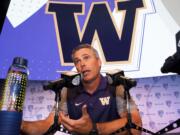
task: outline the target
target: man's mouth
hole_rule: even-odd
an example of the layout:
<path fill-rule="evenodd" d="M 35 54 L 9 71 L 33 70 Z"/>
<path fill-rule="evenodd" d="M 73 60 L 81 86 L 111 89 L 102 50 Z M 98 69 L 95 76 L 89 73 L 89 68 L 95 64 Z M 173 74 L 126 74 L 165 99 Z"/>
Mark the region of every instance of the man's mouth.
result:
<path fill-rule="evenodd" d="M 89 75 L 87 74 L 91 71 L 89 70 L 85 70 L 82 72 L 83 76 Z"/>

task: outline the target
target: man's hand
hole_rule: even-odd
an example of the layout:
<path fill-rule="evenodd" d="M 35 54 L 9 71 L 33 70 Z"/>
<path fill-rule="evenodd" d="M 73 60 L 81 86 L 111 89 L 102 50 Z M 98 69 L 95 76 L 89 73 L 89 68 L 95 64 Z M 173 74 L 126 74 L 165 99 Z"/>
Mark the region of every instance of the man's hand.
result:
<path fill-rule="evenodd" d="M 76 120 L 71 119 L 67 116 L 65 116 L 61 111 L 60 116 L 60 120 L 61 124 L 71 132 L 75 132 L 83 134 L 87 134 L 91 131 L 92 127 L 92 121 L 87 111 L 87 107 L 85 104 L 82 108 L 82 117 L 80 119 Z"/>

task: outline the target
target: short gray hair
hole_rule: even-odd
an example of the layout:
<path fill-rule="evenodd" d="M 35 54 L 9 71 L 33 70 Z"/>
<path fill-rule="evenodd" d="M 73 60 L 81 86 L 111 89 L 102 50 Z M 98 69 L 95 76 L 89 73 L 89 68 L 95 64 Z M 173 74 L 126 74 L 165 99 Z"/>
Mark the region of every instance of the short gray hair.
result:
<path fill-rule="evenodd" d="M 99 59 L 99 55 L 96 49 L 91 46 L 92 45 L 85 43 L 87 44 L 81 44 L 76 47 L 72 50 L 72 55 L 71 55 L 73 62 L 74 60 L 74 54 L 79 50 L 85 48 L 87 48 L 93 51 L 97 59 L 98 57 Z"/>

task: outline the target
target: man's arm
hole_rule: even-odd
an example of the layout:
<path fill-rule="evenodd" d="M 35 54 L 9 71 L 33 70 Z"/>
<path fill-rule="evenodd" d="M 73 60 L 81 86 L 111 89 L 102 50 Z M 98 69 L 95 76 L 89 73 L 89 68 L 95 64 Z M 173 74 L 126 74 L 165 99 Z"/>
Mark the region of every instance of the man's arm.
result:
<path fill-rule="evenodd" d="M 128 122 L 127 117 L 127 113 L 125 112 L 126 113 L 121 113 L 121 118 L 110 122 L 97 123 L 98 134 L 99 133 L 101 135 L 105 135 L 110 134 L 115 132 L 121 128 L 124 128 L 122 127 L 126 126 L 127 122 Z M 142 124 L 140 116 L 138 110 L 132 110 L 131 113 L 132 123 L 133 123 L 139 126 L 142 126 Z M 131 129 L 131 133 L 134 135 L 140 135 L 141 133 L 141 132 L 134 129 Z M 123 134 L 124 135 L 128 134 L 127 133 L 127 131 L 123 131 L 125 132 L 120 132 L 121 135 Z"/>
<path fill-rule="evenodd" d="M 125 94 L 125 90 L 123 85 L 120 85 L 116 87 L 116 98 L 117 108 L 118 112 L 122 119 L 123 118 L 128 118 L 128 111 L 130 114 L 131 118 L 131 122 L 136 125 L 142 127 L 142 121 L 139 113 L 138 108 L 132 97 L 128 97 L 130 98 L 128 103 L 127 102 L 126 95 L 123 94 Z M 141 134 L 141 131 L 135 130 L 136 129 L 131 129 L 131 133 L 132 131 L 133 135 L 137 135 Z M 128 105 L 129 103 L 129 108 L 127 108 L 127 103 Z M 124 132 L 124 134 L 127 134 L 127 132 Z M 130 108 L 130 113 L 129 111 Z"/>
<path fill-rule="evenodd" d="M 54 119 L 54 113 L 50 113 L 48 117 L 44 120 L 35 121 L 29 122 L 31 121 L 22 121 L 21 128 L 21 134 L 24 135 L 41 135 L 45 133 L 53 123 Z"/>
<path fill-rule="evenodd" d="M 59 108 L 54 107 L 52 111 L 49 115 L 45 120 L 33 121 L 34 122 L 28 121 L 22 121 L 21 128 L 21 133 L 24 135 L 41 135 L 45 133 L 50 127 L 54 122 L 54 115 L 55 111 L 57 111 L 56 109 L 60 109 L 58 111 L 64 111 L 62 112 L 67 113 L 67 105 L 66 100 L 67 92 L 67 88 L 64 87 L 61 91 L 61 102 L 59 104 Z"/>

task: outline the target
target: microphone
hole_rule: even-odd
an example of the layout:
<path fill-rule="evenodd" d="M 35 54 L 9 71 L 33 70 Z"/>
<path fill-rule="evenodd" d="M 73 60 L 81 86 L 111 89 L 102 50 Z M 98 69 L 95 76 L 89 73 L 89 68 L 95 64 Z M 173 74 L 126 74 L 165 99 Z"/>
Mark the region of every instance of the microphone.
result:
<path fill-rule="evenodd" d="M 70 72 L 65 72 L 61 74 L 61 78 L 53 81 L 49 81 L 49 83 L 45 85 L 43 85 L 43 89 L 46 90 L 52 89 L 50 90 L 57 89 L 55 90 L 59 89 L 58 90 L 63 88 L 64 87 L 74 87 L 79 85 L 81 81 L 81 77 L 80 74 L 75 73 L 77 72 L 74 72 L 68 71 Z"/>
<path fill-rule="evenodd" d="M 53 89 L 60 88 L 64 87 L 65 81 L 65 80 L 61 78 L 53 81 L 49 81 L 49 83 L 44 85 L 43 84 L 43 89 L 46 90 Z"/>
<path fill-rule="evenodd" d="M 115 72 L 111 73 L 113 72 L 110 72 L 106 73 L 107 79 L 109 84 L 115 86 L 122 84 L 123 85 L 126 87 L 131 88 L 131 87 L 135 87 L 137 84 L 136 80 L 129 78 L 124 76 L 124 71 L 120 70 L 115 70 Z"/>

